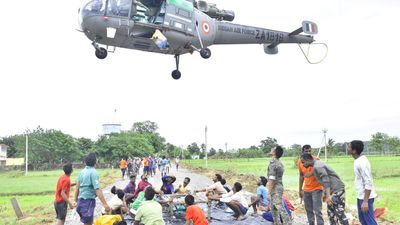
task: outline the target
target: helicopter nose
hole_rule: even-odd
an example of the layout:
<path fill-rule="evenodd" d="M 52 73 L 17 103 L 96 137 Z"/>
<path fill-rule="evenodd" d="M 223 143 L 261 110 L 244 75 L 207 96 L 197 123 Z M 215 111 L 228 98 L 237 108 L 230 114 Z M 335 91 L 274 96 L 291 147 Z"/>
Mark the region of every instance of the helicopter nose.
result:
<path fill-rule="evenodd" d="M 91 18 L 94 18 L 100 16 L 104 16 L 105 12 L 105 10 L 106 0 L 84 0 L 84 4 L 78 9 L 78 19 L 79 27 L 81 31 L 85 31 L 88 27 L 91 22 L 93 22 Z"/>
<path fill-rule="evenodd" d="M 83 31 L 82 25 L 83 17 L 82 19 L 82 14 L 80 13 L 81 9 L 82 8 L 78 8 L 78 27 L 80 31 Z"/>

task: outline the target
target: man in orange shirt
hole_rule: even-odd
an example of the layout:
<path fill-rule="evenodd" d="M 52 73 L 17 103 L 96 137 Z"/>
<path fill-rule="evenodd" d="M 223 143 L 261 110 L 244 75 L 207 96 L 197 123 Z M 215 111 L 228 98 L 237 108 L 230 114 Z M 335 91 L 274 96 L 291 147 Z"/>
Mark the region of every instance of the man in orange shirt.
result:
<path fill-rule="evenodd" d="M 122 179 L 124 179 L 125 174 L 127 167 L 127 163 L 125 159 L 123 157 L 120 162 L 120 167 L 122 174 Z"/>
<path fill-rule="evenodd" d="M 323 187 L 317 180 L 313 175 L 313 167 L 305 168 L 302 163 L 300 158 L 297 163 L 299 171 L 299 197 L 304 200 L 304 204 L 307 215 L 309 225 L 324 225 L 324 221 L 322 215 L 322 203 Z M 302 154 L 312 154 L 312 149 L 310 145 L 304 145 L 302 148 Z M 319 159 L 315 156 L 313 156 L 314 159 Z"/>

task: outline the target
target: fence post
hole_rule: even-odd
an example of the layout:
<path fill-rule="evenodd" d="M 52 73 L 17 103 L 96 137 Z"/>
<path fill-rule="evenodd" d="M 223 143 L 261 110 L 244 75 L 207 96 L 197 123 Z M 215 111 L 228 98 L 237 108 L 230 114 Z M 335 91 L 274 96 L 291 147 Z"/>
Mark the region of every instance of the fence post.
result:
<path fill-rule="evenodd" d="M 23 214 L 16 199 L 17 198 L 12 198 L 11 201 L 11 203 L 13 207 L 15 212 L 18 219 L 22 219 L 23 218 Z"/>

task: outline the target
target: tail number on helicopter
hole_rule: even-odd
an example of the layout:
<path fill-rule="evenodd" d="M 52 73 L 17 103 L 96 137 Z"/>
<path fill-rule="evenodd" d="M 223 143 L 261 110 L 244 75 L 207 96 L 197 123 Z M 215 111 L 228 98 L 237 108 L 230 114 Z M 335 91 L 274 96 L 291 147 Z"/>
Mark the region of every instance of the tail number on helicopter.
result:
<path fill-rule="evenodd" d="M 262 30 L 256 30 L 255 38 L 259 40 L 268 40 L 272 42 L 274 41 L 279 42 L 281 42 L 283 39 L 284 35 L 283 33 L 275 32 L 266 32 Z"/>

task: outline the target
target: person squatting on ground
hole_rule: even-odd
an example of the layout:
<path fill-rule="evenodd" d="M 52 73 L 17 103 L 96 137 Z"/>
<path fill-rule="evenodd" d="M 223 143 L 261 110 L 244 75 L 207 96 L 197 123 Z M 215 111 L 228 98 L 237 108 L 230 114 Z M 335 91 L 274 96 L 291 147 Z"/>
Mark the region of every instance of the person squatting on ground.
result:
<path fill-rule="evenodd" d="M 145 191 L 145 200 L 139 207 L 135 216 L 135 225 L 140 225 L 141 223 L 147 225 L 163 225 L 165 224 L 162 216 L 162 207 L 158 202 L 154 201 L 153 200 L 156 193 L 154 189 L 151 187 L 147 187 Z"/>
<path fill-rule="evenodd" d="M 163 176 L 162 179 L 162 184 L 158 192 L 157 190 L 156 193 L 161 194 L 173 194 L 175 192 L 173 184 L 176 180 L 176 177 L 174 176 Z"/>
<path fill-rule="evenodd" d="M 186 209 L 186 213 L 185 217 L 186 221 L 185 225 L 190 225 L 191 223 L 191 221 L 193 225 L 207 225 L 209 224 L 204 212 L 201 208 L 195 205 L 195 200 L 193 196 L 191 195 L 187 195 L 185 198 L 185 203 L 187 207 Z"/>
<path fill-rule="evenodd" d="M 195 193 L 200 192 L 206 192 L 206 196 L 213 195 L 217 195 L 222 196 L 220 195 L 228 193 L 221 183 L 222 177 L 220 174 L 215 174 L 215 175 L 212 179 L 214 183 L 207 187 L 199 190 L 195 190 Z"/>
<path fill-rule="evenodd" d="M 271 211 L 275 225 L 280 225 L 282 224 L 287 225 L 291 225 L 292 222 L 282 203 L 282 197 L 284 189 L 282 181 L 283 176 L 284 172 L 284 167 L 281 161 L 279 160 L 283 154 L 283 149 L 281 146 L 277 146 L 271 150 L 272 158 L 268 167 L 268 184 L 267 182 L 268 190 L 268 194 L 269 192 L 268 198 L 270 201 L 270 205 Z"/>
<path fill-rule="evenodd" d="M 224 194 L 220 197 L 217 195 L 207 197 L 211 200 L 218 200 L 225 203 L 229 208 L 233 210 L 234 214 L 233 216 L 238 220 L 242 220 L 245 219 L 244 216 L 247 213 L 248 209 L 248 203 L 242 192 L 242 186 L 239 182 L 235 182 L 231 192 Z"/>
<path fill-rule="evenodd" d="M 80 173 L 76 184 L 75 195 L 75 202 L 77 202 L 77 212 L 80 217 L 80 221 L 86 225 L 92 225 L 95 206 L 96 204 L 95 197 L 96 199 L 96 195 L 100 200 L 107 213 L 111 212 L 111 208 L 107 203 L 105 199 L 102 191 L 100 188 L 99 176 L 97 172 L 94 167 L 96 163 L 96 157 L 95 153 L 90 153 L 85 159 L 86 166 Z"/>
<path fill-rule="evenodd" d="M 136 179 L 137 175 L 134 173 L 132 174 L 130 174 L 129 179 L 130 177 L 130 181 L 129 182 L 124 189 L 125 197 L 126 204 L 128 204 L 132 203 L 133 197 L 134 199 L 134 195 L 136 188 Z"/>
<path fill-rule="evenodd" d="M 110 206 L 111 210 L 111 214 L 113 215 L 117 214 L 121 214 L 121 215 L 128 212 L 128 209 L 125 200 L 125 194 L 123 190 L 121 189 L 117 189 L 114 185 L 111 189 L 111 193 L 115 195 L 106 203 Z M 103 206 L 102 211 L 103 216 L 105 214 L 106 214 L 105 208 Z"/>
<path fill-rule="evenodd" d="M 54 206 L 56 212 L 57 224 L 58 225 L 63 225 L 65 222 L 66 217 L 67 213 L 67 207 L 69 206 L 71 210 L 72 209 L 76 207 L 76 203 L 72 203 L 69 199 L 70 193 L 70 187 L 75 185 L 75 183 L 71 184 L 70 177 L 73 171 L 72 164 L 68 163 L 63 166 L 63 168 L 64 174 L 59 177 L 56 187 Z"/>
<path fill-rule="evenodd" d="M 314 167 L 313 174 L 320 184 L 321 183 L 323 185 L 325 193 L 325 197 L 327 205 L 327 210 L 329 219 L 331 225 L 338 225 L 336 224 L 348 225 L 349 223 L 347 218 L 345 214 L 345 186 L 338 176 L 335 171 L 323 162 L 319 160 L 315 160 L 311 154 L 302 154 L 301 159 L 303 166 L 307 168 Z"/>
<path fill-rule="evenodd" d="M 144 191 L 147 186 L 152 186 L 152 184 L 148 182 L 148 176 L 144 174 L 141 177 L 141 181 L 139 182 L 135 191 L 133 195 L 133 198 L 136 198 L 140 192 Z"/>
<path fill-rule="evenodd" d="M 268 194 L 268 191 L 266 187 L 267 181 L 266 177 L 262 176 L 261 176 L 257 182 L 258 188 L 257 186 L 256 192 L 256 196 L 252 196 L 251 199 L 251 203 L 247 206 L 249 207 L 253 207 L 253 216 L 258 215 L 257 212 L 257 208 L 260 208 L 262 212 L 263 211 L 269 211 L 269 202 L 267 198 Z"/>
<path fill-rule="evenodd" d="M 220 181 L 224 188 L 228 193 L 231 191 L 232 187 L 228 184 L 227 183 L 225 179 L 221 179 L 221 181 Z"/>
<path fill-rule="evenodd" d="M 323 187 L 313 175 L 313 167 L 305 168 L 302 163 L 300 158 L 297 163 L 298 168 L 299 172 L 299 197 L 304 200 L 304 205 L 306 212 L 309 225 L 324 225 L 324 222 L 322 214 L 322 203 Z M 304 145 L 302 148 L 302 154 L 307 154 L 312 155 L 312 149 L 310 145 Z M 312 156 L 314 160 L 319 159 L 315 156 Z"/>
<path fill-rule="evenodd" d="M 189 187 L 190 179 L 189 177 L 185 177 L 185 178 L 182 184 L 181 183 L 175 191 L 176 194 L 190 194 L 192 190 L 190 186 Z"/>
<path fill-rule="evenodd" d="M 270 222 L 274 222 L 274 220 L 272 214 L 270 210 L 269 210 L 265 212 L 263 212 L 262 217 L 266 220 Z M 282 203 L 285 209 L 289 216 L 290 218 L 291 216 L 291 211 L 288 205 L 284 199 L 282 199 Z"/>
<path fill-rule="evenodd" d="M 362 225 L 377 225 L 377 223 L 374 214 L 374 200 L 377 196 L 374 186 L 373 182 L 372 171 L 371 166 L 367 157 L 361 154 L 364 149 L 364 145 L 362 141 L 355 140 L 350 143 L 348 148 L 348 152 L 354 159 L 355 187 L 356 194 L 357 198 L 358 214 L 359 219 Z"/>

